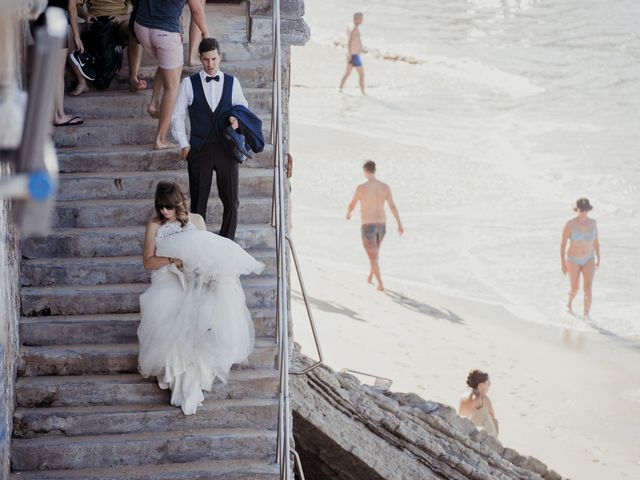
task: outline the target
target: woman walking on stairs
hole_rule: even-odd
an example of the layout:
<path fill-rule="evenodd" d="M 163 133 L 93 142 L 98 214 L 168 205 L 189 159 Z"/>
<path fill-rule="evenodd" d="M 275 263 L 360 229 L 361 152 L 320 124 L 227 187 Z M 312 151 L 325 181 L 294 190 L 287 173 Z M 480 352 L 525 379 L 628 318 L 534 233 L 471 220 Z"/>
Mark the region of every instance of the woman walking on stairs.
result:
<path fill-rule="evenodd" d="M 156 376 L 161 389 L 172 389 L 171 404 L 181 407 L 185 415 L 194 414 L 204 399 L 203 390 L 210 391 L 216 378 L 226 383 L 232 365 L 246 361 L 254 348 L 254 327 L 238 276 L 262 271 L 264 265 L 256 260 L 233 241 L 207 231 L 201 216 L 188 213 L 185 197 L 177 183 L 158 182 L 155 198 L 155 216 L 147 225 L 144 243 L 144 268 L 153 270 L 150 287 L 140 297 L 141 320 L 138 332 L 140 347 L 138 370 L 145 377 Z"/>

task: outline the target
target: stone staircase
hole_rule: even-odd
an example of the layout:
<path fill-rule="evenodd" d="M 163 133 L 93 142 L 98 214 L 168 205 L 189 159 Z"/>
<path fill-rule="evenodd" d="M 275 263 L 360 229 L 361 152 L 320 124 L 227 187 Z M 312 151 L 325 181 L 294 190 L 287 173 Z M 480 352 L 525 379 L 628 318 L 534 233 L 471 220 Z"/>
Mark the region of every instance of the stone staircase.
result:
<path fill-rule="evenodd" d="M 13 478 L 46 479 L 199 479 L 276 480 L 276 442 L 278 373 L 275 367 L 275 238 L 270 222 L 273 174 L 270 145 L 240 169 L 240 222 L 236 241 L 267 266 L 262 275 L 243 278 L 243 284 L 256 329 L 256 349 L 245 364 L 233 367 L 228 385 L 217 383 L 196 415 L 187 417 L 169 403 L 170 394 L 137 374 L 139 295 L 147 288 L 150 274 L 141 267 L 144 226 L 152 214 L 154 187 L 159 180 L 178 181 L 187 192 L 187 168 L 177 149 L 157 152 L 151 149 L 156 123 L 145 114 L 150 91 L 129 93 L 122 79 L 106 91 L 94 91 L 77 98 L 65 98 L 66 110 L 84 117 L 85 123 L 78 127 L 56 128 L 54 134 L 60 165 L 60 187 L 51 235 L 24 239 L 22 243 L 20 349 L 11 457 Z M 207 5 L 210 29 L 221 41 L 225 60 L 222 69 L 239 77 L 251 108 L 263 118 L 266 135 L 269 131 L 271 46 L 246 42 L 245 5 Z M 214 183 L 208 210 L 209 228 L 216 232 L 222 211 Z M 150 76 L 152 68 L 144 64 L 142 72 Z"/>

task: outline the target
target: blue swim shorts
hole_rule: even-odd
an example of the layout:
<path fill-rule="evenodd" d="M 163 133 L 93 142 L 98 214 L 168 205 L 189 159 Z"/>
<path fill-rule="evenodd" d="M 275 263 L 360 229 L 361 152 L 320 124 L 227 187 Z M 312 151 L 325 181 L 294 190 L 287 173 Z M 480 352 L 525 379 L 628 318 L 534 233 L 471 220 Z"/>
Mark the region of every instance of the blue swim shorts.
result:
<path fill-rule="evenodd" d="M 349 63 L 351 63 L 354 67 L 358 67 L 362 66 L 362 61 L 359 54 L 355 54 L 351 56 Z"/>

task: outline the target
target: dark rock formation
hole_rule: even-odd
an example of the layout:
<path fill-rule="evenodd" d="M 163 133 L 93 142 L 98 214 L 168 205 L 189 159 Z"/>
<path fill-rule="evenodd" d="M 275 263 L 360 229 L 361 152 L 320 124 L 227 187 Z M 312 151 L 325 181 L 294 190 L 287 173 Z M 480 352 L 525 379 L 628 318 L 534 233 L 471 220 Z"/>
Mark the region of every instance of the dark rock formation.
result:
<path fill-rule="evenodd" d="M 291 376 L 291 402 L 293 413 L 296 448 L 301 457 L 306 480 L 344 479 L 349 480 L 408 480 L 435 479 L 458 480 L 466 479 L 485 480 L 501 479 L 536 480 L 559 480 L 563 478 L 536 458 L 521 455 L 475 427 L 469 420 L 459 417 L 454 409 L 445 405 L 427 401 L 412 393 L 384 393 L 362 384 L 352 375 L 335 373 L 330 368 L 322 366 L 303 376 Z M 298 367 L 310 365 L 310 360 L 296 351 L 292 362 Z"/>

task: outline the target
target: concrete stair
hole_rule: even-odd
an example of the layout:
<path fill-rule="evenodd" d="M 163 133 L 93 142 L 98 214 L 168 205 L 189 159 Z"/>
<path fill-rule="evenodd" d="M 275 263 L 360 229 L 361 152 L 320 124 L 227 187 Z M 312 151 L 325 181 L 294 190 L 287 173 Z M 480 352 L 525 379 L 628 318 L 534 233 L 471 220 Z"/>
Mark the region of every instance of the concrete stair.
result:
<path fill-rule="evenodd" d="M 101 257 L 141 255 L 144 231 L 144 227 L 141 223 L 135 226 L 119 227 L 76 228 L 56 228 L 50 235 L 30 237 L 22 241 L 22 254 L 24 258 L 38 258 Z M 236 238 L 238 244 L 249 251 L 269 249 L 275 248 L 275 241 L 271 227 L 265 224 L 239 225 Z M 217 231 L 211 225 L 208 230 Z"/>
<path fill-rule="evenodd" d="M 170 397 L 169 391 L 159 389 L 154 379 L 145 379 L 136 374 L 121 374 L 117 375 L 88 375 L 20 377 L 16 385 L 17 406 L 29 409 L 34 408 L 75 407 L 94 405 L 118 405 L 133 404 L 168 405 Z M 278 378 L 277 373 L 272 368 L 266 369 L 231 370 L 228 384 L 217 382 L 211 392 L 205 392 L 206 400 L 261 398 L 275 398 Z"/>
<path fill-rule="evenodd" d="M 123 118 L 137 119 L 142 118 L 149 118 L 147 109 L 151 96 L 151 91 L 147 89 L 136 93 L 117 91 L 97 91 L 93 90 L 77 97 L 72 97 L 65 99 L 65 107 L 86 119 Z M 271 107 L 272 94 L 270 88 L 251 88 L 243 86 L 243 92 L 253 111 L 263 118 L 263 122 L 268 124 L 269 112 Z M 58 127 L 56 130 L 74 130 L 67 127 Z M 152 123 L 157 125 L 157 120 Z"/>
<path fill-rule="evenodd" d="M 130 94 L 126 80 L 127 64 L 107 91 L 93 91 L 79 97 L 65 97 L 65 109 L 84 118 L 82 126 L 54 128 L 54 136 L 60 167 L 59 188 L 51 234 L 22 239 L 20 347 L 11 457 L 12 479 L 175 479 L 276 480 L 279 476 L 275 457 L 278 383 L 275 305 L 276 294 L 275 241 L 271 220 L 271 197 L 273 188 L 272 145 L 245 163 L 240 170 L 240 210 L 236 242 L 267 266 L 261 275 L 244 276 L 241 280 L 256 331 L 256 347 L 247 361 L 232 368 L 228 383 L 215 382 L 196 415 L 186 416 L 170 403 L 170 392 L 137 374 L 139 297 L 149 286 L 150 273 L 141 266 L 145 223 L 152 217 L 155 186 L 159 180 L 177 181 L 188 192 L 186 165 L 177 148 L 155 152 L 151 147 L 157 122 L 145 113 L 151 90 Z M 271 95 L 271 44 L 249 42 L 246 37 L 246 4 L 207 5 L 210 30 L 223 44 L 223 70 L 239 77 L 251 108 L 263 119 L 265 138 L 269 139 Z M 214 180 L 207 216 L 209 230 L 217 232 L 222 212 Z M 141 73 L 148 78 L 155 72 L 145 53 Z M 185 67 L 183 77 L 199 70 Z"/>
<path fill-rule="evenodd" d="M 44 466 L 48 469 L 64 469 L 109 467 L 166 463 L 192 462 L 205 459 L 224 459 L 245 458 L 249 451 L 253 459 L 262 459 L 266 462 L 275 460 L 275 440 L 276 432 L 264 429 L 208 428 L 177 432 L 167 431 L 149 431 L 123 434 L 62 436 L 42 435 L 36 438 L 24 439 L 14 438 L 11 459 L 14 470 L 38 470 Z"/>
<path fill-rule="evenodd" d="M 158 121 L 147 116 L 131 117 L 124 116 L 128 112 L 114 111 L 115 107 L 109 107 L 105 106 L 105 110 L 115 116 L 96 118 L 86 117 L 82 125 L 58 127 L 54 130 L 54 142 L 57 148 L 82 147 L 106 147 L 124 144 L 150 144 L 154 139 Z M 263 127 L 263 134 L 265 139 L 270 138 L 270 120 L 262 115 Z M 130 94 L 136 97 L 140 94 Z M 120 91 L 114 93 L 120 95 Z"/>
<path fill-rule="evenodd" d="M 60 171 L 64 173 L 82 173 L 99 172 L 104 174 L 114 172 L 122 172 L 126 171 L 139 172 L 162 170 L 183 170 L 187 169 L 187 163 L 183 160 L 177 148 L 158 151 L 152 149 L 152 144 L 139 145 L 124 145 L 81 148 L 77 147 L 69 148 L 58 148 L 58 158 Z M 273 147 L 267 143 L 263 152 L 252 155 L 252 159 L 246 160 L 241 169 L 254 168 L 266 168 L 271 169 L 273 161 Z M 99 167 L 97 168 L 96 160 L 100 160 Z"/>
<path fill-rule="evenodd" d="M 277 480 L 279 476 L 278 466 L 270 462 L 239 460 L 220 460 L 189 462 L 169 464 L 144 465 L 132 467 L 121 467 L 99 468 L 67 470 L 50 470 L 46 472 L 22 472 L 9 476 L 13 480 L 19 479 L 42 480 L 64 480 L 71 479 L 94 480 L 180 480 L 184 479 L 193 480 Z"/>

